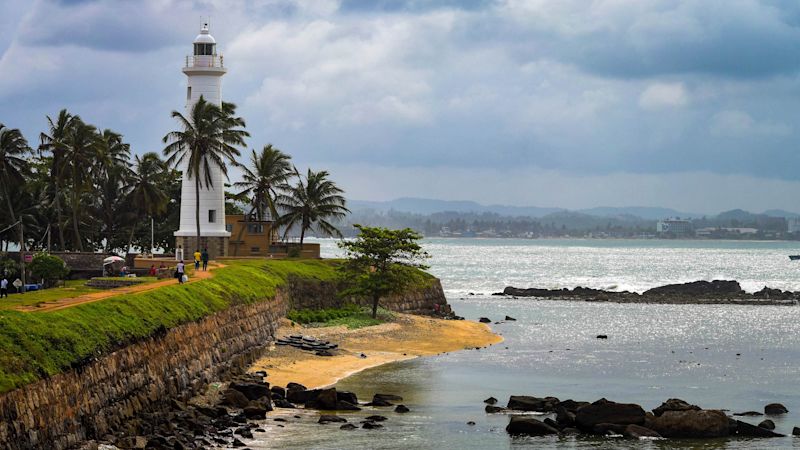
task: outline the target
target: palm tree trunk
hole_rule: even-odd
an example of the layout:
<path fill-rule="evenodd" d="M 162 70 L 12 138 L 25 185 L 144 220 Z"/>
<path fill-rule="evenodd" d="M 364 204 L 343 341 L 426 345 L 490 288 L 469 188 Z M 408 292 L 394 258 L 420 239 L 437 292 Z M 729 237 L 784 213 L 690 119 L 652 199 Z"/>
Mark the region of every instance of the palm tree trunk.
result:
<path fill-rule="evenodd" d="M 372 318 L 375 319 L 377 314 L 377 310 L 379 302 L 379 296 L 377 295 L 373 295 L 372 315 Z"/>
<path fill-rule="evenodd" d="M 73 187 L 75 190 L 73 196 L 72 220 L 73 224 L 73 230 L 77 244 L 77 248 L 79 252 L 83 252 L 83 247 L 82 243 L 79 229 L 78 224 L 78 203 L 79 199 L 78 196 L 79 190 L 77 186 Z"/>
<path fill-rule="evenodd" d="M 23 226 L 21 222 L 18 226 L 19 234 L 19 246 L 20 264 L 21 280 L 23 283 L 23 288 L 21 292 L 25 292 L 24 285 L 26 281 L 25 270 L 24 247 Z M 16 218 L 10 197 L 5 184 L 3 184 L 3 194 L 6 198 L 10 216 L 13 224 L 17 222 Z"/>
<path fill-rule="evenodd" d="M 200 197 L 199 193 L 200 187 L 199 176 L 197 175 L 195 176 L 196 180 L 195 182 L 196 192 L 196 231 L 197 229 L 196 238 L 196 250 L 200 248 L 201 233 L 200 224 Z"/>
<path fill-rule="evenodd" d="M 65 238 L 62 224 L 64 223 L 63 219 L 62 210 L 60 202 L 60 197 L 58 193 L 58 185 L 56 186 L 55 201 L 55 207 L 57 214 L 57 226 L 59 234 L 60 250 L 65 252 Z"/>

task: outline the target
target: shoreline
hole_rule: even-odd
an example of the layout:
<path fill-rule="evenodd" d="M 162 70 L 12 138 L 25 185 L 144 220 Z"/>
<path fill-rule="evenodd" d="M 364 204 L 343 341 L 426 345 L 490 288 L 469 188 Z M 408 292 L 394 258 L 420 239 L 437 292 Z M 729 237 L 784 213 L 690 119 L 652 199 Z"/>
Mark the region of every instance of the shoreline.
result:
<path fill-rule="evenodd" d="M 455 351 L 486 347 L 502 342 L 503 338 L 495 333 L 485 324 L 463 320 L 446 320 L 399 313 L 394 321 L 379 325 L 350 330 L 344 326 L 323 327 L 315 328 L 297 325 L 292 328 L 290 320 L 283 320 L 275 335 L 280 338 L 294 333 L 331 341 L 340 345 L 334 356 L 318 356 L 313 353 L 287 346 L 271 345 L 264 355 L 249 368 L 247 372 L 267 371 L 265 380 L 274 386 L 285 386 L 290 382 L 300 383 L 310 389 L 328 387 L 347 377 L 368 369 L 390 363 Z"/>

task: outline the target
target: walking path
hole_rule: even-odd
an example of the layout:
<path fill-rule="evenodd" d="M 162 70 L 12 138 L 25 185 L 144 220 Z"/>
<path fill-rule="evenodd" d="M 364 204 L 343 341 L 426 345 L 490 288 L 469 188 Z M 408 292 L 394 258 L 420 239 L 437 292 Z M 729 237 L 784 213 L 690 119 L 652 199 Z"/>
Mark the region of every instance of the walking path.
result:
<path fill-rule="evenodd" d="M 169 278 L 152 283 L 142 284 L 100 291 L 75 297 L 62 299 L 40 303 L 35 305 L 18 306 L 15 310 L 26 312 L 38 312 L 53 311 L 67 308 L 82 304 L 89 303 L 120 295 L 142 292 L 160 288 L 165 286 L 178 284 L 177 278 Z M 186 283 L 191 283 L 212 277 L 214 269 L 225 267 L 225 265 L 220 263 L 213 262 L 209 264 L 208 271 L 195 271 L 193 275 Z"/>

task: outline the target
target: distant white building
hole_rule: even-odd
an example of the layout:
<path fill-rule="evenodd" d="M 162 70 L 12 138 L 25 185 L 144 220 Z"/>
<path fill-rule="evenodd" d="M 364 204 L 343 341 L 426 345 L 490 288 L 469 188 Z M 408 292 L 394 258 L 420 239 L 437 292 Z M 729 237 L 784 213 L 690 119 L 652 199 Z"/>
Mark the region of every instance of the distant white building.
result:
<path fill-rule="evenodd" d="M 787 219 L 787 229 L 788 233 L 795 233 L 800 232 L 800 218 L 790 218 L 792 219 Z"/>
<path fill-rule="evenodd" d="M 672 219 L 665 219 L 657 222 L 656 227 L 656 232 L 659 234 L 685 235 L 689 235 L 693 234 L 693 227 L 691 221 L 685 219 L 676 218 Z"/>

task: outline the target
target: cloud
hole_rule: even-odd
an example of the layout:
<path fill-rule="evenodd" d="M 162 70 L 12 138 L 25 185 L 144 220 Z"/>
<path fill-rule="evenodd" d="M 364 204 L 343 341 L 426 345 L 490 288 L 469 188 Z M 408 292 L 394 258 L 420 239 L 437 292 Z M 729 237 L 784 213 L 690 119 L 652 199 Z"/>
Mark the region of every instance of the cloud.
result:
<path fill-rule="evenodd" d="M 639 106 L 646 110 L 656 110 L 683 107 L 689 102 L 689 97 L 683 84 L 681 83 L 655 83 L 648 86 L 642 93 L 639 98 Z"/>
<path fill-rule="evenodd" d="M 791 134 L 791 128 L 783 122 L 757 121 L 747 113 L 739 110 L 726 110 L 717 113 L 712 116 L 710 126 L 710 133 L 715 136 L 722 137 L 766 136 L 771 136 L 782 137 Z"/>

